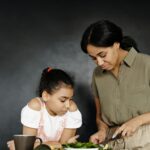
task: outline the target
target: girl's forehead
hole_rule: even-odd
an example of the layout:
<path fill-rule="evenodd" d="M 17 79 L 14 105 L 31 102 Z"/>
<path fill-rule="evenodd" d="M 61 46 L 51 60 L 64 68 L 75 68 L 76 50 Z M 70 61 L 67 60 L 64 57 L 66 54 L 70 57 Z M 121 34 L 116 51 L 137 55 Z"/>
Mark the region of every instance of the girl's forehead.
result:
<path fill-rule="evenodd" d="M 74 89 L 70 86 L 61 86 L 61 87 L 55 90 L 52 95 L 54 94 L 58 94 L 63 95 L 67 93 L 73 93 Z"/>

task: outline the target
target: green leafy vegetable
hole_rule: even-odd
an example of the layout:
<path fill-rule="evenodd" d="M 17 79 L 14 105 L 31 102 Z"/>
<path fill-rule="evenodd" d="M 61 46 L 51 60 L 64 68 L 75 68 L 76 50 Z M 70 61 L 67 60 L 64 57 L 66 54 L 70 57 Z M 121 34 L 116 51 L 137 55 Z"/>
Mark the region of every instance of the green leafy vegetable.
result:
<path fill-rule="evenodd" d="M 103 149 L 105 148 L 99 145 L 100 144 L 95 144 L 91 142 L 78 142 L 74 143 L 64 144 L 62 145 L 64 149 L 67 148 L 88 148 L 86 149 L 91 148 L 98 148 L 100 150 L 105 150 L 107 149 Z M 107 150 L 110 150 L 109 147 Z"/>

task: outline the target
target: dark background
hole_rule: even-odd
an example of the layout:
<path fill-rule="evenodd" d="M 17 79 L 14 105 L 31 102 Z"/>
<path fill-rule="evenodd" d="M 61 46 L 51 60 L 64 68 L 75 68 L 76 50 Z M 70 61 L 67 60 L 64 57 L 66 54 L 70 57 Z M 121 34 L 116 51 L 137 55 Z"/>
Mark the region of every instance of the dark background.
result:
<path fill-rule="evenodd" d="M 137 42 L 140 50 L 144 53 L 150 54 L 149 48 L 150 44 L 149 40 L 150 36 L 150 12 L 149 5 L 144 1 L 140 2 L 129 0 L 104 0 L 106 1 L 98 0 L 55 0 L 43 1 L 45 0 L 37 1 L 22 1 L 18 2 L 14 1 L 4 1 L 0 1 L 0 150 L 6 150 L 6 141 L 12 138 L 13 134 L 21 133 L 20 114 L 21 109 L 31 98 L 35 97 L 38 84 L 42 69 L 48 66 L 55 68 L 60 68 L 73 74 L 75 78 L 76 85 L 74 98 L 83 116 L 83 126 L 78 131 L 81 141 L 88 141 L 89 136 L 96 131 L 95 120 L 95 109 L 90 87 L 92 72 L 95 66 L 93 62 L 80 50 L 80 42 L 83 31 L 88 25 L 100 19 L 109 19 L 123 28 L 124 34 L 132 36 Z"/>

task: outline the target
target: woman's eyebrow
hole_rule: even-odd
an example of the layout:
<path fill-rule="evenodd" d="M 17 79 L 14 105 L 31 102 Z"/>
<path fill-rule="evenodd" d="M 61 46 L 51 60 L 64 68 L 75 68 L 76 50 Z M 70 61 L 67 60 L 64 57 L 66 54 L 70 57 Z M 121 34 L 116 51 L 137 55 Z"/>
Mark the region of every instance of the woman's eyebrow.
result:
<path fill-rule="evenodd" d="M 89 57 L 94 58 L 96 58 L 94 56 L 90 55 L 89 56 Z"/>
<path fill-rule="evenodd" d="M 104 53 L 102 50 L 101 52 L 97 53 L 96 56 L 100 55 Z"/>
<path fill-rule="evenodd" d="M 99 52 L 95 55 L 97 56 L 102 54 L 103 53 L 105 52 L 103 51 Z M 89 54 L 89 57 L 95 58 L 96 57 Z"/>

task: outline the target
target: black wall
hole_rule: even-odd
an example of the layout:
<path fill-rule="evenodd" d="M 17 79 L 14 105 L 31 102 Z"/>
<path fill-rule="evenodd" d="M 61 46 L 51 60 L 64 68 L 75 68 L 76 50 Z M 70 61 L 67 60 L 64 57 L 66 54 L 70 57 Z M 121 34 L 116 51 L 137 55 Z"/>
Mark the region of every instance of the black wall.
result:
<path fill-rule="evenodd" d="M 1 1 L 0 4 L 0 102 L 0 150 L 6 150 L 6 141 L 12 138 L 13 134 L 17 133 L 21 133 L 20 114 L 21 109 L 31 98 L 35 97 L 38 84 L 42 69 L 48 66 L 64 69 L 64 70 L 68 71 L 74 75 L 76 84 L 75 95 L 75 100 L 79 108 L 83 115 L 83 126 L 78 131 L 81 141 L 87 141 L 90 135 L 96 131 L 95 120 L 95 109 L 91 92 L 90 85 L 92 71 L 95 66 L 93 62 L 80 50 L 80 39 L 85 28 L 91 23 L 100 19 L 109 19 L 119 25 L 124 29 L 124 33 L 133 37 L 137 42 L 141 51 L 150 55 L 149 49 L 150 45 L 149 39 L 150 35 L 150 12 L 149 5 L 143 1 L 140 3 L 129 0 L 116 0 L 109 1 L 95 0 L 66 0 L 32 1 L 30 0 L 29 2 L 25 1 L 16 2 L 12 1 Z"/>

